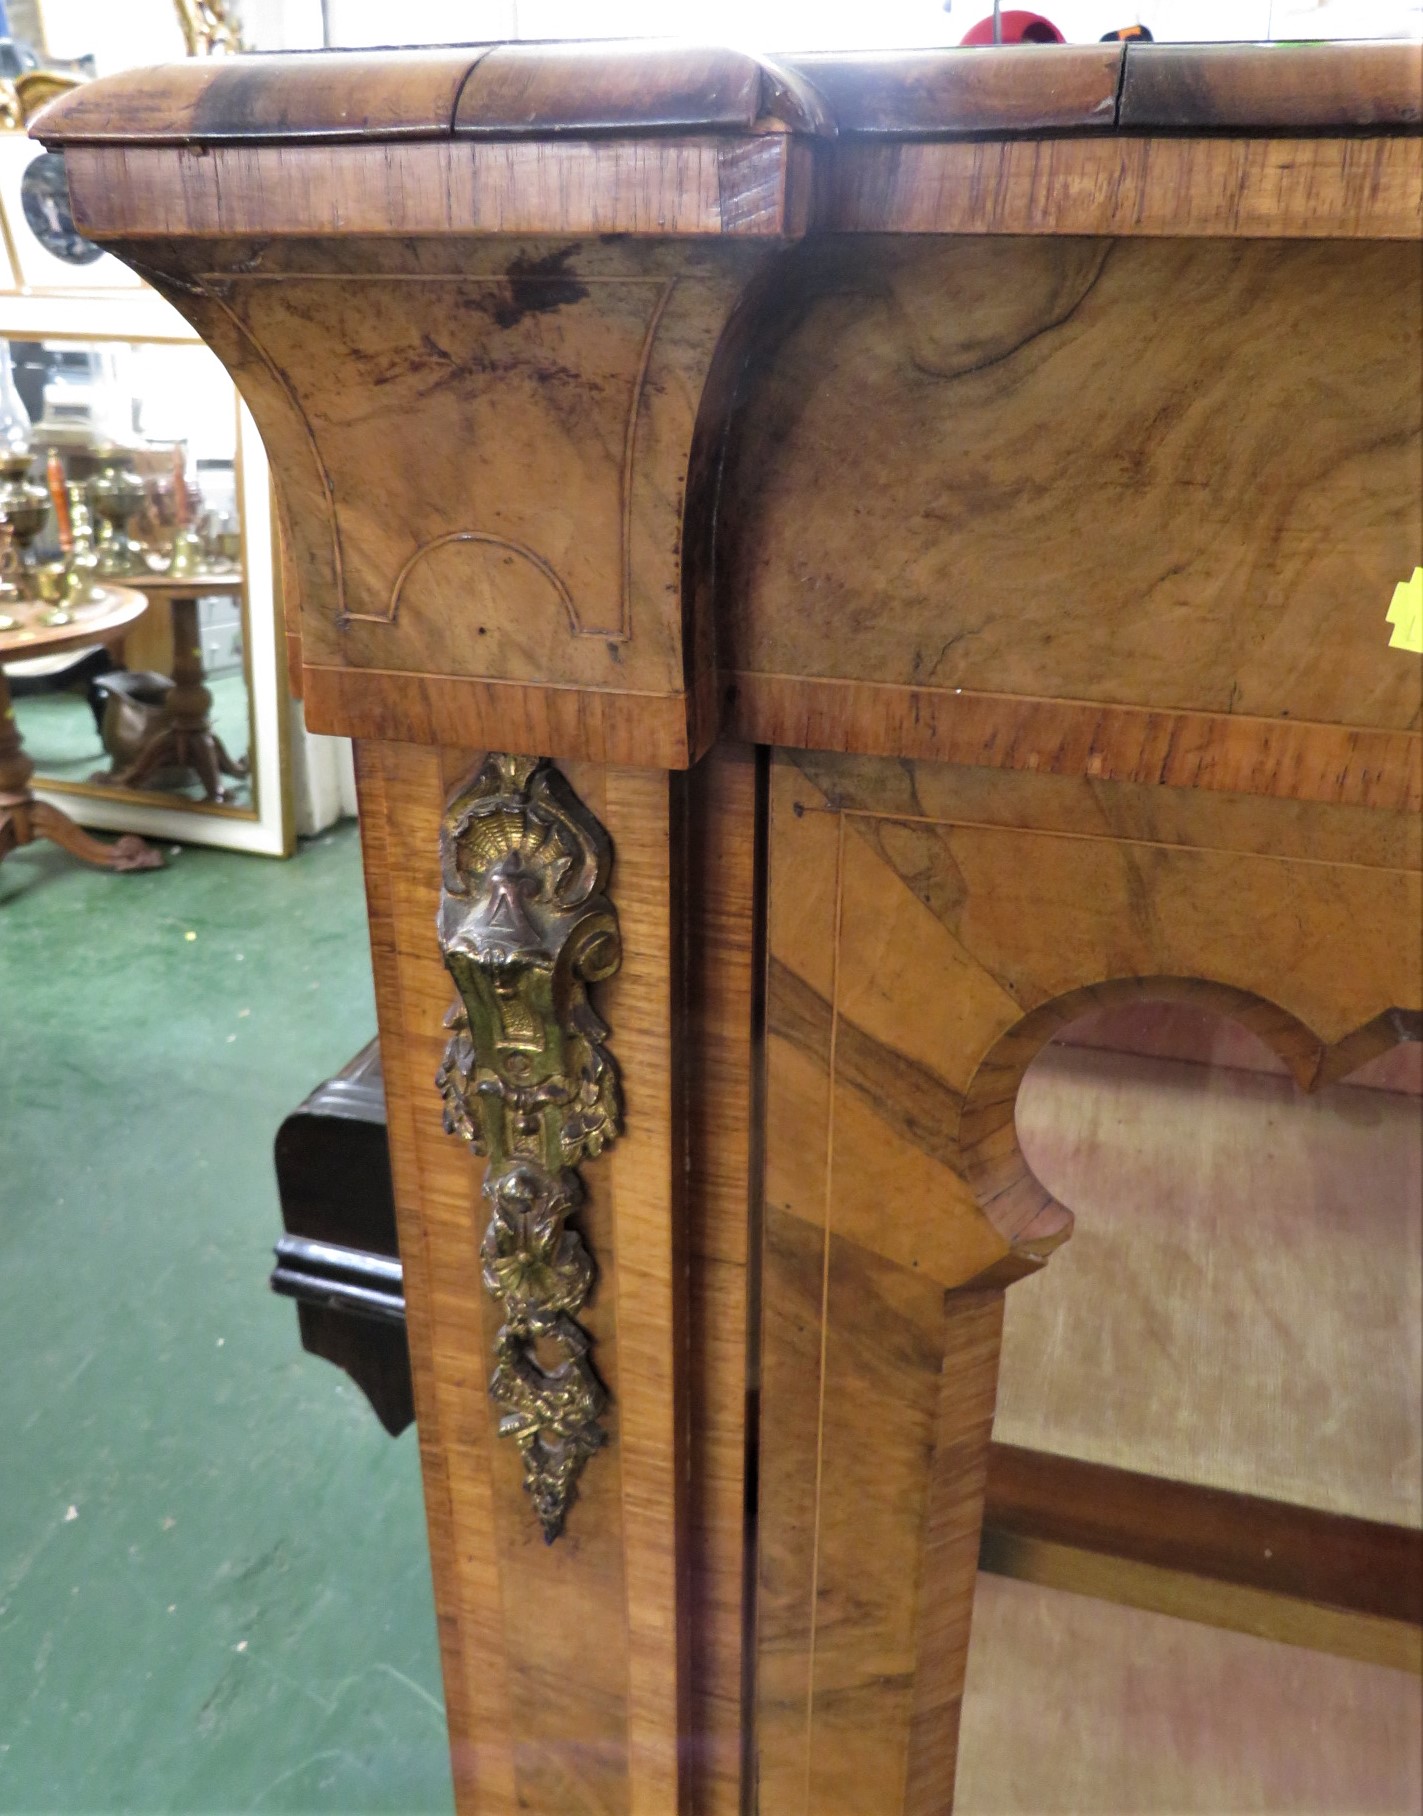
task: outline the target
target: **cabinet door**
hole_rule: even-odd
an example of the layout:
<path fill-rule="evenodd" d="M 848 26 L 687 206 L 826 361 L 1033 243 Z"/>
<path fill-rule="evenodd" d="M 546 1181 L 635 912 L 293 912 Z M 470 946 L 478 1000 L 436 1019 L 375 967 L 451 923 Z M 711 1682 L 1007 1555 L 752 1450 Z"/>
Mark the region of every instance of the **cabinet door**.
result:
<path fill-rule="evenodd" d="M 922 764 L 777 753 L 770 804 L 756 1699 L 761 1806 L 767 1816 L 949 1808 L 983 1505 L 997 1567 L 1097 1596 L 1287 1639 L 1326 1653 L 1316 1673 L 1379 1672 L 1388 1783 L 1405 1788 L 1418 1734 L 1403 1666 L 1418 1652 L 1402 1600 L 1380 1611 L 1356 1577 L 1349 1623 L 1299 1613 L 1326 1585 L 1323 1559 L 1347 1539 L 1375 1560 L 1417 1550 L 1419 1124 L 1401 1043 L 1418 1031 L 1420 878 L 1377 823 L 1370 857 L 1348 812 Z M 979 1671 L 997 1744 L 967 1756 L 993 1808 L 1040 1808 L 1054 1771 L 1027 1783 L 1003 1740 L 1010 1669 L 1014 1609 L 996 1587 Z M 1060 1531 L 1039 1511 L 1036 1549 L 993 1529 L 1056 1460 Z M 1319 1746 L 1262 1691 L 1267 1783 Z M 1064 1721 L 1073 1710 L 1072 1646 L 1095 1647 L 1089 1627 L 1042 1612 Z M 1299 1539 L 1315 1576 L 1240 1567 L 1264 1521 Z M 1200 1723 L 1199 1781 L 1227 1799 L 1246 1793 L 1212 1752 L 1237 1737 L 1228 1707 Z M 1009 1294 L 998 1448 L 991 1446 L 1005 1283 L 1036 1270 L 1073 1227 L 1080 1233 L 1042 1278 Z M 1072 1530 L 1071 1516 L 1139 1485 L 1117 1532 Z M 1129 1686 L 1104 1680 L 1087 1731 L 1129 1721 Z M 1124 1788 L 1064 1762 L 1062 1785 L 1106 1808 Z M 1237 1556 L 1198 1548 L 1206 1515 L 1238 1532 Z M 1153 1519 L 1169 1522 L 1153 1579 L 1137 1571 Z M 1235 1663 L 1236 1676 L 1279 1686 L 1279 1646 L 1266 1666 Z M 1131 1794 L 1163 1809 L 1181 1789 L 1146 1778 Z M 1345 1723 L 1331 1771 L 1366 1764 Z M 1158 1476 L 1185 1485 L 1163 1515 L 1149 1495 Z M 1368 1065 L 1385 1091 L 1339 1085 Z M 1348 1682 L 1328 1694 L 1369 1706 Z"/>

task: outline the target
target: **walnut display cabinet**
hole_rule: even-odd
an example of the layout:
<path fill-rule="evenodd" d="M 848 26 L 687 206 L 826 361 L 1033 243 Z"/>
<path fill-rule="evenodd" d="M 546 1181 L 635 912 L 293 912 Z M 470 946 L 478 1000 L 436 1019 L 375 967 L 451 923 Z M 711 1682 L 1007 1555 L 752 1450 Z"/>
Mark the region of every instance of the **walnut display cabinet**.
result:
<path fill-rule="evenodd" d="M 266 441 L 281 519 L 289 648 L 313 730 L 354 736 L 400 1249 L 455 1781 L 461 1812 L 620 1816 L 933 1816 L 951 1809 L 1007 1288 L 1045 1267 L 1073 1220 L 1022 1149 L 1014 1104 L 1034 1057 L 1081 1015 L 1149 1000 L 1219 1013 L 1252 1032 L 1306 1090 L 1326 1086 L 1419 1033 L 1420 666 L 1386 619 L 1420 552 L 1419 47 L 1041 47 L 774 59 L 671 45 L 507 45 L 399 53 L 240 57 L 132 73 L 74 91 L 35 130 L 66 157 L 76 224 L 168 297 L 228 366 Z"/>

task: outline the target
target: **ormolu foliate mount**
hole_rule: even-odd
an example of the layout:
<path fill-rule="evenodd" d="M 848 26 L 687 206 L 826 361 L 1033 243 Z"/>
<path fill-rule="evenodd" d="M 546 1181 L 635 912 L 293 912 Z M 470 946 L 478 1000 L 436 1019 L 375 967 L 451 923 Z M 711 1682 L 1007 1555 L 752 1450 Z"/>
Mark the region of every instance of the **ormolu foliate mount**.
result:
<path fill-rule="evenodd" d="M 442 882 L 438 926 L 441 949 L 461 998 L 446 1020 L 452 1031 L 436 1081 L 445 1101 L 445 1127 L 489 1159 L 483 1190 L 490 1214 L 481 1249 L 483 1283 L 504 1310 L 489 1391 L 500 1413 L 500 1434 L 513 1438 L 523 1456 L 527 1490 L 549 1543 L 559 1536 L 584 1464 L 605 1440 L 599 1418 L 607 1399 L 589 1358 L 590 1336 L 575 1319 L 594 1281 L 594 1263 L 580 1235 L 567 1225 L 584 1195 L 576 1166 L 596 1156 L 620 1130 L 617 1073 L 604 1045 L 608 1032 L 589 1003 L 587 987 L 614 974 L 622 957 L 616 914 L 604 891 L 612 855 L 609 837 L 554 767 L 542 759 L 492 753 L 472 781 L 448 804 L 441 830 Z"/>

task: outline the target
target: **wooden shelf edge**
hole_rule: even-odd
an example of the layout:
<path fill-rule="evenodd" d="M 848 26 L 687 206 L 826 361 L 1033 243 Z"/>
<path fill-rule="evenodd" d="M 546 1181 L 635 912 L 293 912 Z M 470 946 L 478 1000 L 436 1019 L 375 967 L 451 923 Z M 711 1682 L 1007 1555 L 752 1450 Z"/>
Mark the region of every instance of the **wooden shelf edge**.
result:
<path fill-rule="evenodd" d="M 989 1572 L 1423 1674 L 1423 1532 L 1132 1472 L 997 1443 L 991 1449 L 980 1567 Z"/>

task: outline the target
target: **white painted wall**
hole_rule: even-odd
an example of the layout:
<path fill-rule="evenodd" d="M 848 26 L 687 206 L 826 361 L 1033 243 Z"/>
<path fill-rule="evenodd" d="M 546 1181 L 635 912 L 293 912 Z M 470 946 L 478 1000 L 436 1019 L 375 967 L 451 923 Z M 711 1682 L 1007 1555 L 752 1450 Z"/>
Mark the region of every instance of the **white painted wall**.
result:
<path fill-rule="evenodd" d="M 512 38 L 675 36 L 766 50 L 927 46 L 957 43 L 972 24 L 992 10 L 987 0 L 839 0 L 596 0 L 352 0 L 233 0 L 249 42 L 257 49 L 284 49 L 476 42 Z M 1108 30 L 1143 21 L 1159 41 L 1256 41 L 1265 39 L 1423 37 L 1423 0 L 1018 0 L 1048 14 L 1071 41 L 1091 42 Z M 50 50 L 65 57 L 92 51 L 102 72 L 181 56 L 183 45 L 171 0 L 37 0 Z"/>
<path fill-rule="evenodd" d="M 341 46 L 475 41 L 504 38 L 678 36 L 767 50 L 928 46 L 957 43 L 972 24 L 992 11 L 990 0 L 855 0 L 599 0 L 400 0 L 326 0 L 331 44 Z M 1423 0 L 1016 0 L 1048 15 L 1071 41 L 1091 42 L 1107 31 L 1140 21 L 1149 25 L 1158 41 L 1245 41 L 1306 38 L 1423 37 Z M 258 0 L 244 0 L 255 31 Z M 285 0 L 263 0 L 267 9 L 280 8 Z M 309 5 L 312 0 L 286 0 L 290 5 Z"/>

